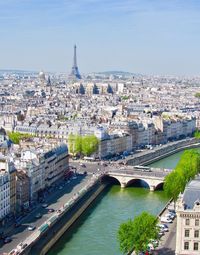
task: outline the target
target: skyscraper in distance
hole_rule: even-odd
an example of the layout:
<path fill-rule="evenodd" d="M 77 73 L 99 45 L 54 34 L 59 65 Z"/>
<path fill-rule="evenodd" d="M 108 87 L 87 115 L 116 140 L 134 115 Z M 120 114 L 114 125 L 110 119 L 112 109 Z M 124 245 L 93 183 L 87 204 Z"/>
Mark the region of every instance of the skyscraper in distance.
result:
<path fill-rule="evenodd" d="M 81 76 L 78 69 L 77 62 L 76 48 L 77 48 L 75 44 L 74 46 L 74 53 L 73 60 L 73 64 L 71 72 L 69 76 L 70 79 L 81 79 Z"/>

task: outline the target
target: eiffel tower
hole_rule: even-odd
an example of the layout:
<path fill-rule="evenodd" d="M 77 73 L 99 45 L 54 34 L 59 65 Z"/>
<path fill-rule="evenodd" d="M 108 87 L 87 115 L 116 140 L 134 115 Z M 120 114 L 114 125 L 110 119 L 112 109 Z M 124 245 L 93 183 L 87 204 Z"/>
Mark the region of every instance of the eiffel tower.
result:
<path fill-rule="evenodd" d="M 78 69 L 77 62 L 76 49 L 76 45 L 74 45 L 74 51 L 73 64 L 72 68 L 71 73 L 69 76 L 70 79 L 81 79 L 81 76 Z"/>

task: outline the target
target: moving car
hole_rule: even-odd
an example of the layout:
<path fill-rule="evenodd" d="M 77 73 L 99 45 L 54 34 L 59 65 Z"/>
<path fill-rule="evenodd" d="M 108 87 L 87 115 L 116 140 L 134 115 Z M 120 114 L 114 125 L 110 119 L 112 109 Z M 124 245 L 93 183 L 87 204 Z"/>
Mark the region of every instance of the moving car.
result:
<path fill-rule="evenodd" d="M 35 226 L 31 225 L 29 227 L 28 225 L 28 230 L 31 231 L 35 230 L 37 228 Z"/>

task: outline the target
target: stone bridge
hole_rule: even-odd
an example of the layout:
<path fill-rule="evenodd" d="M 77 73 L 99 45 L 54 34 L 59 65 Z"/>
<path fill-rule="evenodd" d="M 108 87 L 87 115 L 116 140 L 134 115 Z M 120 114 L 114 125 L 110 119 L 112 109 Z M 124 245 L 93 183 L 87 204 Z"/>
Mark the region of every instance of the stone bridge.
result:
<path fill-rule="evenodd" d="M 137 170 L 133 168 L 134 169 L 130 170 L 125 168 L 123 169 L 111 170 L 107 172 L 106 171 L 105 177 L 106 175 L 115 179 L 119 182 L 122 188 L 124 188 L 132 184 L 137 181 L 142 181 L 147 184 L 150 190 L 153 191 L 160 188 L 164 184 L 164 180 L 165 176 L 169 174 L 171 170 L 167 169 L 158 169 L 152 168 L 141 170 Z"/>

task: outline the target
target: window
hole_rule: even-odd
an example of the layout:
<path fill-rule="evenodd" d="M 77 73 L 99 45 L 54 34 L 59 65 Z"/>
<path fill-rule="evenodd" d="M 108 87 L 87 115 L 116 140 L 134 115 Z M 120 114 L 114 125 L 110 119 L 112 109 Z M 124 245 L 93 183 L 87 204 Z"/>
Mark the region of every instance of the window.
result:
<path fill-rule="evenodd" d="M 195 230 L 194 233 L 194 237 L 197 238 L 199 237 L 199 230 Z"/>
<path fill-rule="evenodd" d="M 189 237 L 189 233 L 190 231 L 189 230 L 185 230 L 185 237 Z"/>
<path fill-rule="evenodd" d="M 194 250 L 198 250 L 198 243 L 196 241 L 194 244 Z"/>
<path fill-rule="evenodd" d="M 185 220 L 185 225 L 189 225 L 190 224 L 190 220 L 188 219 Z"/>
<path fill-rule="evenodd" d="M 184 250 L 189 250 L 189 242 L 184 242 Z"/>
<path fill-rule="evenodd" d="M 199 226 L 199 219 L 195 219 L 195 226 Z"/>

